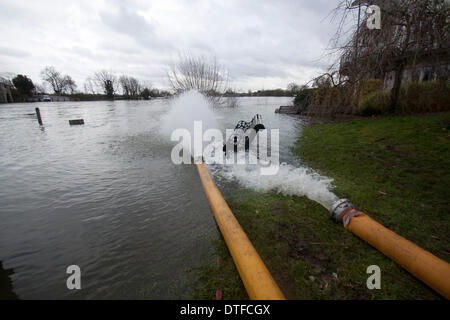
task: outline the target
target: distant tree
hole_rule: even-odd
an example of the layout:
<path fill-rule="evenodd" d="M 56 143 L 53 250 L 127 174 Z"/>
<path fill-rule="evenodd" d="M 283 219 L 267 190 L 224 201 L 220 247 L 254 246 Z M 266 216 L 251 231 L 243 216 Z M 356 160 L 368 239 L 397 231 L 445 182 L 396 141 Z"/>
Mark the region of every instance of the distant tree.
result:
<path fill-rule="evenodd" d="M 62 93 L 67 93 L 74 94 L 76 90 L 77 86 L 74 80 L 68 75 L 65 75 L 63 79 L 63 88 Z"/>
<path fill-rule="evenodd" d="M 96 72 L 94 76 L 94 80 L 98 87 L 102 89 L 104 93 L 109 99 L 113 99 L 116 91 L 117 85 L 117 77 L 111 72 L 105 70 L 101 70 L 103 71 Z"/>
<path fill-rule="evenodd" d="M 51 66 L 47 66 L 41 72 L 41 77 L 43 81 L 48 83 L 52 88 L 54 92 L 54 93 L 59 94 L 61 93 L 63 85 L 63 80 L 61 75 L 55 68 Z"/>
<path fill-rule="evenodd" d="M 74 93 L 77 86 L 74 80 L 68 75 L 63 75 L 52 66 L 47 66 L 41 72 L 41 76 L 42 80 L 50 85 L 56 95 L 57 94 Z"/>
<path fill-rule="evenodd" d="M 202 57 L 197 57 L 187 54 L 183 55 L 180 55 L 178 63 L 173 64 L 168 74 L 168 79 L 171 86 L 175 93 L 179 93 L 190 90 L 196 90 L 203 94 L 213 102 L 217 104 L 221 102 L 221 94 L 227 90 L 229 79 L 227 70 L 220 66 L 215 58 L 209 59 Z"/>
<path fill-rule="evenodd" d="M 122 88 L 123 94 L 127 97 L 133 99 L 137 99 L 141 91 L 141 86 L 140 82 L 136 78 L 124 75 L 119 78 L 119 82 Z"/>
<path fill-rule="evenodd" d="M 162 97 L 170 97 L 174 95 L 170 92 L 165 90 L 159 90 L 158 93 L 159 91 L 159 95 L 157 96 Z"/>
<path fill-rule="evenodd" d="M 112 81 L 110 80 L 106 80 L 105 85 L 105 93 L 108 98 L 113 98 L 115 93 L 114 85 Z"/>
<path fill-rule="evenodd" d="M 159 89 L 155 88 L 153 88 L 152 90 L 151 88 L 150 94 L 151 92 L 151 97 L 154 98 L 156 98 L 162 96 L 161 91 Z"/>
<path fill-rule="evenodd" d="M 289 91 L 284 90 L 280 88 L 276 89 L 263 89 L 252 93 L 252 96 L 292 96 L 291 92 Z"/>
<path fill-rule="evenodd" d="M 36 84 L 35 86 L 35 90 L 37 94 L 42 94 L 46 93 L 46 88 L 44 84 Z"/>
<path fill-rule="evenodd" d="M 27 76 L 21 75 L 17 75 L 16 77 L 12 79 L 12 81 L 15 87 L 19 92 L 21 94 L 27 96 L 31 96 L 35 87 L 31 79 L 30 80 Z"/>
<path fill-rule="evenodd" d="M 121 76 L 118 81 L 119 81 L 119 83 L 122 88 L 122 92 L 124 96 L 129 97 L 130 95 L 129 89 L 128 78 L 127 76 Z"/>
<path fill-rule="evenodd" d="M 300 86 L 297 84 L 293 82 L 291 83 L 289 83 L 287 87 L 287 91 L 291 92 L 293 95 L 297 94 L 300 90 Z"/>
<path fill-rule="evenodd" d="M 51 66 L 47 66 L 41 72 L 41 76 L 43 81 L 48 83 L 56 94 L 61 94 L 64 87 L 64 80 L 60 73 L 55 68 Z"/>
<path fill-rule="evenodd" d="M 91 77 L 87 77 L 84 83 L 84 91 L 85 93 L 95 95 L 97 93 L 95 89 L 95 84 Z"/>
<path fill-rule="evenodd" d="M 151 97 L 151 90 L 150 92 L 149 88 L 144 88 L 141 92 L 141 97 L 146 100 L 149 100 Z"/>

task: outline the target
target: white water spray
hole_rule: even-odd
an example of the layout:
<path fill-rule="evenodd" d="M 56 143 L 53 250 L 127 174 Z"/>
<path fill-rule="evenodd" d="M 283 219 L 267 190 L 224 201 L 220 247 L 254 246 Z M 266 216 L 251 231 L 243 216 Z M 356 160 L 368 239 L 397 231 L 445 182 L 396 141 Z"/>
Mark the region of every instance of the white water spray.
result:
<path fill-rule="evenodd" d="M 203 125 L 203 130 L 214 128 L 218 128 L 218 124 L 215 117 L 212 105 L 208 101 L 203 95 L 196 91 L 189 91 L 184 93 L 172 100 L 169 107 L 170 109 L 168 113 L 162 118 L 162 130 L 164 135 L 170 138 L 171 135 L 174 130 L 182 128 L 189 130 L 193 136 L 194 125 L 194 121 L 202 121 Z"/>
<path fill-rule="evenodd" d="M 180 95 L 171 102 L 169 111 L 162 119 L 162 131 L 164 136 L 172 138 L 176 130 L 183 129 L 187 130 L 190 134 L 192 139 L 195 135 L 195 123 L 201 121 L 202 132 L 199 133 L 203 136 L 203 132 L 209 129 L 214 129 L 219 128 L 211 105 L 203 95 L 196 91 L 191 90 Z M 181 140 L 183 152 L 188 152 L 188 158 L 194 155 L 194 141 Z M 203 148 L 208 144 L 202 142 Z"/>
<path fill-rule="evenodd" d="M 334 202 L 339 199 L 329 190 L 332 188 L 332 179 L 319 175 L 312 170 L 303 166 L 297 167 L 284 163 L 279 166 L 278 174 L 267 176 L 261 175 L 261 165 L 237 164 L 232 165 L 214 166 L 214 173 L 222 176 L 229 180 L 237 180 L 241 185 L 259 192 L 264 192 L 275 191 L 285 195 L 294 196 L 305 196 L 314 201 L 319 203 L 329 210 Z M 173 101 L 170 112 L 163 119 L 162 126 L 164 135 L 170 138 L 173 131 L 181 128 L 189 130 L 194 137 L 194 121 L 202 121 L 203 125 L 203 130 L 218 128 L 217 122 L 212 107 L 206 98 L 198 92 L 190 91 L 181 95 Z"/>
<path fill-rule="evenodd" d="M 290 196 L 305 196 L 314 201 L 318 202 L 327 209 L 330 210 L 333 203 L 339 199 L 330 190 L 332 187 L 332 179 L 319 175 L 312 170 L 304 167 L 296 167 L 282 162 L 276 175 L 269 175 L 265 176 L 260 174 L 259 166 L 245 165 L 236 165 L 225 167 L 217 173 L 228 179 L 235 179 L 243 186 L 259 192 L 264 192 L 275 191 L 282 194 Z"/>

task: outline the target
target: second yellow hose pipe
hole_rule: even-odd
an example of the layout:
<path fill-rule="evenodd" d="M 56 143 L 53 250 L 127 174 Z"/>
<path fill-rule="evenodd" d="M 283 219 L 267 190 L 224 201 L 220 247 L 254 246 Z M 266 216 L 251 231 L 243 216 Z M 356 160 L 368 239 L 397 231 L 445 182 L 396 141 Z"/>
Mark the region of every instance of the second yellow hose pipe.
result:
<path fill-rule="evenodd" d="M 330 211 L 332 219 L 339 223 L 343 223 L 345 228 L 364 240 L 397 263 L 417 278 L 447 299 L 450 299 L 450 264 L 440 259 L 413 243 L 393 232 L 377 222 L 364 213 L 360 211 L 347 199 L 341 199 L 334 204 Z"/>

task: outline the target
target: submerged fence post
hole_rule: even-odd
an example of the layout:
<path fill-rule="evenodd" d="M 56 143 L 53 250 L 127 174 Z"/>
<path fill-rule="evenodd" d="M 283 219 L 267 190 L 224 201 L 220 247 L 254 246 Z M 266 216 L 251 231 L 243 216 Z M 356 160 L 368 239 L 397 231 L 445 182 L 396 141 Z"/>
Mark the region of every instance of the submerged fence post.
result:
<path fill-rule="evenodd" d="M 34 109 L 36 110 L 36 113 L 38 121 L 40 125 L 43 125 L 41 116 L 39 108 Z"/>

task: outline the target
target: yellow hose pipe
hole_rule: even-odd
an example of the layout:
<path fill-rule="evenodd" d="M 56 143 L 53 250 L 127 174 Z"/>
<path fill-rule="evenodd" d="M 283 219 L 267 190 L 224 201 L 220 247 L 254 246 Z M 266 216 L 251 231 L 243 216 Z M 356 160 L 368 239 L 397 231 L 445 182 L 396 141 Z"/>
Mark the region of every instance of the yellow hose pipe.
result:
<path fill-rule="evenodd" d="M 262 260 L 238 222 L 211 177 L 206 167 L 203 163 L 196 163 L 197 169 L 209 202 L 220 230 L 223 236 L 242 280 L 250 299 L 255 300 L 285 300 L 284 296 Z"/>
<path fill-rule="evenodd" d="M 347 200 L 344 199 L 337 202 L 331 210 L 331 215 L 334 220 L 344 222 L 344 226 L 355 235 L 364 240 L 372 246 L 397 263 L 410 273 L 447 299 L 450 299 L 450 264 L 395 233 L 374 220 L 364 213 L 359 211 Z"/>

